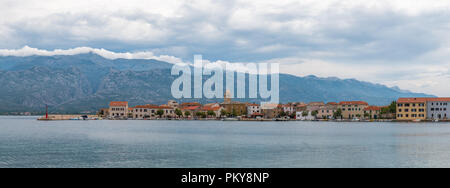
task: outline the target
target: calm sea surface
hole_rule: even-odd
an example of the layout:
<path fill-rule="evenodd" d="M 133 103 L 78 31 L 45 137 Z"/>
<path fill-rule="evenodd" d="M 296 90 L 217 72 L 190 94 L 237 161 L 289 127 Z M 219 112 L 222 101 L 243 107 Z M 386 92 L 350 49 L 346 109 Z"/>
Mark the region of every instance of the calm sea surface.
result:
<path fill-rule="evenodd" d="M 180 167 L 216 167 L 220 168 L 245 167 L 255 168 L 278 167 L 286 168 L 295 167 L 450 167 L 450 123 L 339 123 L 315 122 L 236 122 L 204 121 L 68 121 L 38 122 L 35 117 L 0 117 L 0 167 L 161 167 L 165 168 Z"/>

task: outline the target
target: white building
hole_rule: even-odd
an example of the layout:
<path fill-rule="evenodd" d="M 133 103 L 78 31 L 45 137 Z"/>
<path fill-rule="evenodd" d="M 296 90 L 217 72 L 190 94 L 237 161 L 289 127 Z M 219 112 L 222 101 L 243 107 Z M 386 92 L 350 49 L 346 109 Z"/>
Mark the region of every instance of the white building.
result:
<path fill-rule="evenodd" d="M 108 117 L 111 118 L 127 118 L 128 116 L 128 110 L 129 110 L 128 106 L 128 102 L 118 101 L 114 101 L 116 102 L 110 102 L 109 109 L 109 113 Z"/>
<path fill-rule="evenodd" d="M 449 119 L 450 111 L 450 105 L 449 107 L 450 102 L 450 98 L 429 98 L 431 99 L 427 99 L 427 119 L 436 120 L 444 120 Z"/>
<path fill-rule="evenodd" d="M 308 121 L 316 120 L 316 117 L 312 115 L 312 112 L 311 111 L 307 111 L 308 113 L 308 115 L 307 116 L 303 116 L 303 112 L 305 111 L 298 111 L 300 112 L 296 112 L 296 118 L 297 120 Z"/>
<path fill-rule="evenodd" d="M 247 105 L 247 109 L 248 115 L 249 117 L 254 115 L 257 114 L 261 114 L 261 109 L 260 105 L 256 104 L 249 104 Z"/>

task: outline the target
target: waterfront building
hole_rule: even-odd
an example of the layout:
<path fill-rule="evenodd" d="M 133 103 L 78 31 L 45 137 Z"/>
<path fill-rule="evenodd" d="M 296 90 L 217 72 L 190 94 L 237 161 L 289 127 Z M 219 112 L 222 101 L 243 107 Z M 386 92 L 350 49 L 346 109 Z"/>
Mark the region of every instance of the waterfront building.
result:
<path fill-rule="evenodd" d="M 162 105 L 162 106 L 148 104 L 146 105 L 139 105 L 133 108 L 133 110 L 132 117 L 135 119 L 148 119 L 159 118 L 158 111 L 162 110 L 163 112 L 162 118 L 170 118 L 175 117 L 175 115 L 174 108 L 170 107 L 166 105 Z"/>
<path fill-rule="evenodd" d="M 382 108 L 383 107 L 374 106 L 370 106 L 364 109 L 364 116 L 363 116 L 364 118 L 373 119 L 378 119 L 382 116 L 380 116 Z"/>
<path fill-rule="evenodd" d="M 169 100 L 168 102 L 168 106 L 174 108 L 174 109 L 179 108 L 180 104 L 179 106 L 179 103 L 173 100 Z"/>
<path fill-rule="evenodd" d="M 397 102 L 397 120 L 409 121 L 414 120 L 426 120 L 427 116 L 427 114 L 426 107 L 428 98 L 399 98 Z"/>
<path fill-rule="evenodd" d="M 427 118 L 433 120 L 445 120 L 449 119 L 450 111 L 450 105 L 449 107 L 450 102 L 450 98 L 431 98 L 427 100 Z"/>
<path fill-rule="evenodd" d="M 247 112 L 248 117 L 251 117 L 255 115 L 255 114 L 257 115 L 261 115 L 262 113 L 260 105 L 256 104 L 247 104 Z"/>
<path fill-rule="evenodd" d="M 278 118 L 282 110 L 282 106 L 278 104 L 266 104 L 261 106 L 262 112 L 263 115 L 264 113 L 264 118 L 267 119 L 271 119 Z"/>
<path fill-rule="evenodd" d="M 290 116 L 290 115 L 295 114 L 296 110 L 295 105 L 293 103 L 289 103 L 289 104 L 282 105 L 282 109 L 286 114 Z"/>
<path fill-rule="evenodd" d="M 111 118 L 127 118 L 128 116 L 128 102 L 120 101 L 113 101 L 115 102 L 110 102 L 109 107 L 108 113 L 109 113 L 108 117 Z"/>
<path fill-rule="evenodd" d="M 213 103 L 211 104 L 207 104 L 202 107 L 201 107 L 199 111 L 204 113 L 210 118 L 217 118 L 221 117 L 221 113 L 224 108 L 220 106 L 221 105 L 217 103 Z M 213 117 L 207 114 L 210 112 L 214 112 L 215 116 Z"/>
<path fill-rule="evenodd" d="M 323 102 L 312 102 L 307 105 L 307 109 L 305 109 L 311 112 L 318 111 L 319 111 L 321 107 L 325 105 L 325 103 Z"/>
<path fill-rule="evenodd" d="M 310 121 L 316 120 L 318 118 L 315 116 L 313 116 L 312 111 L 304 110 L 306 111 L 297 111 L 296 114 L 296 120 L 300 120 L 305 121 L 305 120 Z M 306 112 L 306 114 L 303 113 Z"/>
<path fill-rule="evenodd" d="M 366 102 L 362 101 L 343 101 L 338 104 L 338 109 L 341 109 L 342 111 L 342 118 L 347 119 L 353 119 L 360 118 L 364 117 L 364 109 L 368 107 L 370 105 Z"/>
<path fill-rule="evenodd" d="M 317 118 L 322 119 L 333 119 L 334 117 L 334 115 L 338 108 L 338 103 L 332 102 L 330 102 L 324 105 L 320 106 L 318 111 Z"/>
<path fill-rule="evenodd" d="M 200 105 L 200 107 L 203 105 L 197 102 L 191 102 L 189 103 L 183 103 L 180 105 L 179 106 L 180 110 L 181 109 L 189 107 L 199 107 Z"/>
<path fill-rule="evenodd" d="M 227 91 L 224 96 L 224 102 L 220 104 L 224 109 L 226 112 L 230 113 L 234 116 L 238 116 L 237 117 L 246 115 L 248 114 L 247 109 L 247 104 L 245 103 L 240 102 L 232 101 L 230 92 L 228 91 Z"/>
<path fill-rule="evenodd" d="M 193 117 L 197 114 L 196 113 L 200 111 L 202 107 L 201 105 L 197 106 L 191 106 L 181 107 L 181 109 L 180 109 L 182 112 L 184 117 L 187 118 Z M 188 111 L 190 115 L 188 116 L 186 116 L 186 114 Z"/>
<path fill-rule="evenodd" d="M 109 114 L 109 108 L 102 108 L 102 110 L 101 108 L 97 114 L 99 117 L 104 118 L 108 118 Z"/>
<path fill-rule="evenodd" d="M 295 112 L 301 112 L 307 110 L 307 104 L 303 103 L 296 103 L 294 104 L 295 108 Z"/>

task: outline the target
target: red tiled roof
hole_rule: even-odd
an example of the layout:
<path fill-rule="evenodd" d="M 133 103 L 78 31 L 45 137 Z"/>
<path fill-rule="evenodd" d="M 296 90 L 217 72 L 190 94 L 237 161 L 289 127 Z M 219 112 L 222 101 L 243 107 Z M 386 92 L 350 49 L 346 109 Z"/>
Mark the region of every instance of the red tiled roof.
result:
<path fill-rule="evenodd" d="M 340 102 L 339 105 L 370 105 L 366 102 L 362 101 L 342 101 L 344 102 Z"/>
<path fill-rule="evenodd" d="M 148 105 L 139 105 L 134 107 L 137 108 L 141 108 L 152 109 L 156 109 L 160 108 L 156 105 L 146 104 Z"/>
<path fill-rule="evenodd" d="M 429 98 L 428 97 L 427 102 L 450 102 L 450 98 Z"/>
<path fill-rule="evenodd" d="M 181 106 L 201 106 L 201 104 L 197 102 L 193 102 L 189 103 L 182 103 Z"/>
<path fill-rule="evenodd" d="M 338 103 L 334 102 L 330 102 L 326 104 L 333 105 L 338 105 Z"/>
<path fill-rule="evenodd" d="M 167 105 L 162 105 L 157 107 L 159 108 L 157 109 L 172 109 L 174 108 Z"/>
<path fill-rule="evenodd" d="M 113 101 L 115 102 L 110 102 L 110 105 L 108 106 L 127 106 L 128 104 L 128 102 L 118 101 Z"/>
<path fill-rule="evenodd" d="M 200 110 L 205 111 L 217 111 L 221 109 L 220 105 L 219 107 L 210 107 L 206 106 L 204 107 Z"/>
<path fill-rule="evenodd" d="M 255 104 L 249 104 L 251 103 L 247 104 L 247 106 L 259 106 L 261 105 Z"/>
<path fill-rule="evenodd" d="M 192 106 L 188 107 L 182 108 L 182 110 L 196 110 L 200 108 L 200 106 Z"/>
<path fill-rule="evenodd" d="M 399 98 L 397 102 L 398 103 L 416 103 L 433 102 L 450 102 L 450 98 Z"/>
<path fill-rule="evenodd" d="M 427 98 L 399 98 L 397 102 L 398 103 L 425 103 L 427 100 Z"/>
<path fill-rule="evenodd" d="M 381 111 L 382 107 L 374 106 L 370 106 L 366 108 L 365 107 L 364 111 Z"/>

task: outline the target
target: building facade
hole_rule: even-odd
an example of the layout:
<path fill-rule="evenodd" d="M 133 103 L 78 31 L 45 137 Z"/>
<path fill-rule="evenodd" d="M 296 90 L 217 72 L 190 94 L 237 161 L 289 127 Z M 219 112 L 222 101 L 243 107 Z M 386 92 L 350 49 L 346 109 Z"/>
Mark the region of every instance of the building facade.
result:
<path fill-rule="evenodd" d="M 319 107 L 317 118 L 322 119 L 333 119 L 334 117 L 334 115 L 338 108 L 338 104 L 333 102 L 329 102 L 331 103 L 328 103 Z"/>
<path fill-rule="evenodd" d="M 399 98 L 397 102 L 397 120 L 407 121 L 416 120 L 426 120 L 427 116 L 427 112 L 426 107 L 428 98 Z"/>
<path fill-rule="evenodd" d="M 170 118 L 175 117 L 175 112 L 174 108 L 170 107 L 166 105 L 160 106 L 148 104 L 149 105 L 140 105 L 133 108 L 133 112 L 132 115 L 133 119 L 150 119 L 159 118 L 158 111 L 162 110 L 163 114 L 161 117 L 162 118 Z"/>
<path fill-rule="evenodd" d="M 338 108 L 341 109 L 342 113 L 342 118 L 345 119 L 355 119 L 364 117 L 364 109 L 368 107 L 370 105 L 366 102 L 362 101 L 343 101 L 345 102 L 341 102 L 338 104 Z"/>
<path fill-rule="evenodd" d="M 370 106 L 364 109 L 364 118 L 373 119 L 377 119 L 381 118 L 381 113 L 382 107 L 374 106 Z"/>
<path fill-rule="evenodd" d="M 247 113 L 248 117 L 250 117 L 254 115 L 260 115 L 262 113 L 260 105 L 256 104 L 247 104 Z"/>
<path fill-rule="evenodd" d="M 110 102 L 109 107 L 108 113 L 109 113 L 108 117 L 111 118 L 128 118 L 128 111 L 129 107 L 128 106 L 128 102 L 120 101 L 113 101 L 115 102 Z"/>
<path fill-rule="evenodd" d="M 427 101 L 427 118 L 431 120 L 445 120 L 449 119 L 450 111 L 450 105 L 449 107 L 450 102 L 450 98 L 433 98 L 428 100 Z"/>

